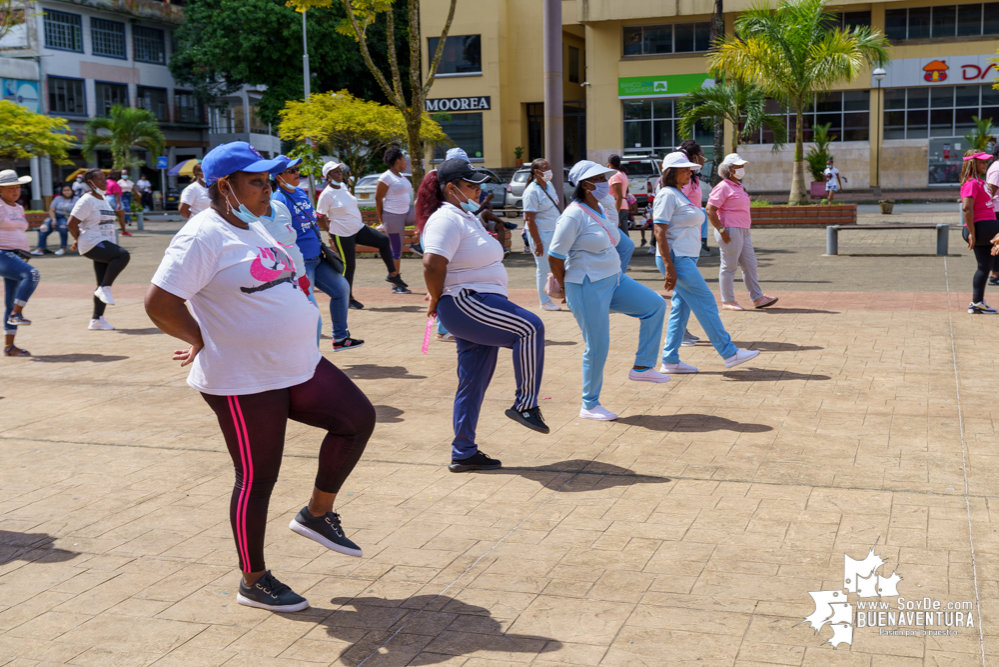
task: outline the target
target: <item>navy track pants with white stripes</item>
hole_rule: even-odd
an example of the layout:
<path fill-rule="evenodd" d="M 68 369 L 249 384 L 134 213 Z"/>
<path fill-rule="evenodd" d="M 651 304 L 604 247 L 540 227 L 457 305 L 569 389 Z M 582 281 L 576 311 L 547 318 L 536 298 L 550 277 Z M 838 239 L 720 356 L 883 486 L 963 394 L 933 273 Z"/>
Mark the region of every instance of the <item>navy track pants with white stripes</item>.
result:
<path fill-rule="evenodd" d="M 463 289 L 457 296 L 443 296 L 438 303 L 438 317 L 446 329 L 455 336 L 458 354 L 458 388 L 455 397 L 453 419 L 455 436 L 452 446 L 452 460 L 468 458 L 478 452 L 475 440 L 477 424 L 483 399 L 494 373 L 499 348 L 512 348 L 516 387 L 515 410 L 522 411 L 537 407 L 544 360 L 544 325 L 538 316 L 516 305 L 499 294 L 481 293 Z"/>

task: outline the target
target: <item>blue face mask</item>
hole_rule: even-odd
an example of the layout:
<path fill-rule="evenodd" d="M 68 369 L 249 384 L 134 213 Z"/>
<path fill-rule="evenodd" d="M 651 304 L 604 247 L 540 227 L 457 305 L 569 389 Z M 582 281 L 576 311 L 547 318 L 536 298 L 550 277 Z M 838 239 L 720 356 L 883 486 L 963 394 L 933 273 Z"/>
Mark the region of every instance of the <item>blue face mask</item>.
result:
<path fill-rule="evenodd" d="M 609 193 L 609 182 L 600 182 L 598 183 L 593 183 L 594 187 L 592 193 L 595 199 L 600 200 L 606 197 Z"/>
<path fill-rule="evenodd" d="M 252 214 L 243 204 L 239 202 L 238 197 L 236 200 L 239 205 L 238 209 L 233 208 L 226 195 L 226 202 L 229 207 L 231 213 L 244 222 L 248 224 L 251 224 L 259 220 L 259 216 Z M 273 217 L 273 207 L 271 207 L 271 208 Z M 233 196 L 235 198 L 234 193 Z"/>
<path fill-rule="evenodd" d="M 479 206 L 478 202 L 468 199 L 456 186 L 456 189 L 461 196 L 465 197 L 466 201 L 460 203 L 461 208 L 467 212 L 474 214 L 478 210 Z"/>

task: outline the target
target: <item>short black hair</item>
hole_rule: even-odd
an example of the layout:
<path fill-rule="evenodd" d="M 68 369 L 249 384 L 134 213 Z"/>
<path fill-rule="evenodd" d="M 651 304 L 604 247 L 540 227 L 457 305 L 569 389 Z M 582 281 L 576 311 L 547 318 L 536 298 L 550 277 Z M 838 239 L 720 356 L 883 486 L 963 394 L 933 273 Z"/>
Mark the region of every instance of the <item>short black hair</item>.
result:
<path fill-rule="evenodd" d="M 397 146 L 392 145 L 383 153 L 383 161 L 386 166 L 390 168 L 395 164 L 395 162 L 404 157 L 403 151 Z"/>
<path fill-rule="evenodd" d="M 612 167 L 620 171 L 621 169 L 621 157 L 616 154 L 612 154 L 608 160 L 608 164 Z"/>
<path fill-rule="evenodd" d="M 103 174 L 103 170 L 99 168 L 92 168 L 83 173 L 83 178 L 85 183 L 89 183 L 93 177 L 97 175 L 98 173 Z"/>

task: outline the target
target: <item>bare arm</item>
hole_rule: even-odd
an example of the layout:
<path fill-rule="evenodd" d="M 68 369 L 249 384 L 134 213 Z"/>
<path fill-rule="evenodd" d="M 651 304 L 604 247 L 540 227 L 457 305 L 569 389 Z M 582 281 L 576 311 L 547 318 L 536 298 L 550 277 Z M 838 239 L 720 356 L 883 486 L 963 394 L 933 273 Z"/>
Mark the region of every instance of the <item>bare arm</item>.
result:
<path fill-rule="evenodd" d="M 151 285 L 145 297 L 145 309 L 152 322 L 163 332 L 190 344 L 189 348 L 185 350 L 175 350 L 173 359 L 182 362 L 181 367 L 191 364 L 204 345 L 199 325 L 187 307 L 184 299 L 170 293 L 155 285 Z"/>
<path fill-rule="evenodd" d="M 559 285 L 562 285 L 564 292 L 565 281 L 564 283 L 565 273 L 565 261 L 566 260 L 549 255 L 549 266 L 552 274 Z"/>
<path fill-rule="evenodd" d="M 382 217 L 383 213 L 383 200 L 388 190 L 388 185 L 380 181 L 377 183 L 375 196 L 376 202 L 376 212 L 380 223 L 383 223 Z"/>
<path fill-rule="evenodd" d="M 71 251 L 75 251 L 77 248 L 80 231 L 79 226 L 81 221 L 74 216 L 70 216 L 67 226 L 69 232 L 73 238 L 74 242 L 70 249 Z"/>
<path fill-rule="evenodd" d="M 673 265 L 668 244 L 667 233 L 667 225 L 657 222 L 654 225 L 654 233 L 657 245 L 660 250 L 665 269 L 665 275 L 664 290 L 669 291 L 673 290 L 676 284 L 677 279 L 675 269 Z"/>
<path fill-rule="evenodd" d="M 540 258 L 546 250 L 543 246 L 536 224 L 536 212 L 524 212 L 525 225 L 534 245 L 534 255 Z"/>
<path fill-rule="evenodd" d="M 715 229 L 719 231 L 723 242 L 727 244 L 730 242 L 730 236 L 727 230 L 725 230 L 718 216 L 718 208 L 711 204 L 707 204 L 706 211 L 709 222 Z"/>
<path fill-rule="evenodd" d="M 622 201 L 624 199 L 624 195 L 622 191 L 623 187 L 622 183 L 614 183 L 610 185 L 610 190 L 615 200 L 615 206 L 616 210 L 620 210 Z"/>
<path fill-rule="evenodd" d="M 974 217 L 973 213 L 974 209 L 974 197 L 963 197 L 961 210 L 969 233 L 968 249 L 973 249 L 975 245 L 975 238 Z"/>
<path fill-rule="evenodd" d="M 190 205 L 186 203 L 181 203 L 178 210 L 181 217 L 187 220 L 190 218 Z"/>
<path fill-rule="evenodd" d="M 424 275 L 429 295 L 429 302 L 427 316 L 432 317 L 437 314 L 437 305 L 442 293 L 447 270 L 448 260 L 442 256 L 434 254 L 428 253 L 423 256 Z"/>

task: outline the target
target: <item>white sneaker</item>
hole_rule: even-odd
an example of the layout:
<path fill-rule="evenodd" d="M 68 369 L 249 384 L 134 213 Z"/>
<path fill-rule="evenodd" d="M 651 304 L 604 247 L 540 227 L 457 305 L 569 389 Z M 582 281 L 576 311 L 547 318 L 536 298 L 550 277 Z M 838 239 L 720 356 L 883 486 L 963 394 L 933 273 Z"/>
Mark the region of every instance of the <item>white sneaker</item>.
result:
<path fill-rule="evenodd" d="M 693 335 L 688 331 L 685 330 L 681 342 L 681 346 L 693 346 L 702 339 L 698 337 Z"/>
<path fill-rule="evenodd" d="M 103 316 L 98 319 L 92 319 L 89 324 L 88 329 L 93 330 L 113 330 L 116 328 L 105 320 Z"/>
<path fill-rule="evenodd" d="M 669 375 L 664 374 L 651 367 L 641 371 L 632 368 L 629 372 L 628 379 L 634 381 L 638 381 L 658 383 L 665 383 L 670 381 Z"/>
<path fill-rule="evenodd" d="M 561 311 L 561 307 L 557 304 L 553 302 L 549 302 L 541 305 L 541 309 L 545 311 Z"/>
<path fill-rule="evenodd" d="M 995 314 L 999 313 L 996 309 L 991 307 L 984 301 L 977 303 L 971 302 L 968 307 L 968 312 L 971 314 Z"/>
<path fill-rule="evenodd" d="M 45 253 L 45 251 L 39 248 L 37 248 L 28 253 L 32 256 L 43 256 Z"/>
<path fill-rule="evenodd" d="M 663 362 L 660 367 L 659 372 L 662 373 L 685 374 L 698 373 L 698 368 L 682 362 L 674 363 L 676 364 Z"/>
<path fill-rule="evenodd" d="M 95 290 L 94 294 L 97 298 L 107 305 L 115 305 L 115 302 L 112 296 L 111 287 L 99 287 Z"/>
<path fill-rule="evenodd" d="M 754 358 L 759 355 L 759 351 L 755 350 L 746 350 L 737 348 L 737 353 L 734 355 L 724 360 L 725 366 L 726 368 L 730 368 L 746 362 Z"/>
<path fill-rule="evenodd" d="M 591 409 L 581 408 L 579 415 L 580 418 L 602 421 L 608 421 L 617 419 L 617 415 L 607 410 L 601 406 L 598 405 Z"/>
<path fill-rule="evenodd" d="M 656 253 L 656 246 L 652 245 L 654 246 L 650 246 L 647 252 L 647 254 L 651 255 L 655 255 Z"/>
<path fill-rule="evenodd" d="M 64 248 L 59 248 L 54 254 L 57 256 L 61 256 L 65 255 L 66 251 Z"/>

